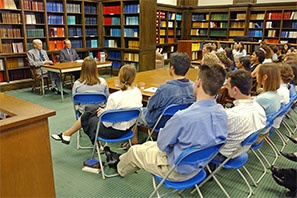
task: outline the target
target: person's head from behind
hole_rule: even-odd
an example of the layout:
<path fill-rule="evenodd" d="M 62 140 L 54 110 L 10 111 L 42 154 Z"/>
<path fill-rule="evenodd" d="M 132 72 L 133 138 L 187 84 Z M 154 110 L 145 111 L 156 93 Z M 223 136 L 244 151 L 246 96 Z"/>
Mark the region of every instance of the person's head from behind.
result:
<path fill-rule="evenodd" d="M 220 60 L 219 59 L 216 54 L 207 54 L 207 53 L 203 55 L 202 59 L 201 64 L 203 64 L 211 66 L 215 64 L 220 64 L 218 65 L 222 64 Z"/>
<path fill-rule="evenodd" d="M 258 64 L 263 62 L 265 58 L 265 54 L 263 50 L 258 49 L 254 51 L 251 57 L 250 61 L 255 64 Z"/>
<path fill-rule="evenodd" d="M 99 83 L 100 83 L 97 67 L 96 61 L 92 58 L 88 56 L 88 57 L 85 58 L 82 64 L 81 72 L 80 73 L 80 77 L 78 80 L 79 82 L 84 83 L 88 85 L 93 85 Z"/>
<path fill-rule="evenodd" d="M 286 63 L 281 63 L 279 67 L 280 71 L 281 78 L 282 82 L 286 84 L 290 84 L 294 79 L 294 75 L 293 70 L 291 66 L 292 65 L 290 65 Z"/>
<path fill-rule="evenodd" d="M 293 61 L 297 61 L 297 54 L 291 53 L 287 54 L 286 54 L 283 59 L 283 62 Z"/>
<path fill-rule="evenodd" d="M 291 61 L 287 61 L 286 63 L 290 65 L 292 69 L 294 76 L 294 78 L 291 83 L 294 85 L 297 85 L 297 60 L 293 60 Z"/>
<path fill-rule="evenodd" d="M 71 49 L 71 41 L 69 39 L 65 39 L 64 42 L 64 44 L 67 49 Z"/>
<path fill-rule="evenodd" d="M 263 44 L 260 49 L 264 52 L 266 60 L 267 59 L 271 59 L 273 54 L 273 52 L 271 48 L 266 44 Z"/>
<path fill-rule="evenodd" d="M 226 55 L 223 51 L 221 52 L 216 53 L 216 55 L 227 70 L 231 70 L 231 66 L 232 62 Z"/>
<path fill-rule="evenodd" d="M 250 59 L 247 57 L 240 57 L 238 61 L 238 64 L 236 65 L 238 69 L 243 69 L 249 71 L 250 71 Z"/>
<path fill-rule="evenodd" d="M 252 79 L 251 74 L 249 71 L 243 70 L 237 70 L 229 72 L 228 76 L 227 85 L 228 92 L 230 96 L 236 99 L 242 94 L 248 96 L 250 95 L 250 92 L 252 84 Z"/>
<path fill-rule="evenodd" d="M 40 50 L 42 49 L 42 41 L 39 39 L 34 39 L 32 42 L 35 49 Z"/>
<path fill-rule="evenodd" d="M 262 86 L 264 91 L 270 91 L 275 92 L 280 86 L 280 76 L 279 65 L 276 63 L 267 63 L 259 66 L 259 70 L 258 70 L 256 78 L 257 78 L 258 87 L 259 89 L 261 85 Z"/>
<path fill-rule="evenodd" d="M 119 73 L 120 87 L 120 89 L 123 91 L 128 89 L 128 87 L 131 87 L 135 79 L 136 75 L 136 71 L 135 66 L 128 64 L 121 66 Z"/>
<path fill-rule="evenodd" d="M 202 65 L 201 64 L 199 73 L 194 85 L 194 95 L 199 97 L 199 90 L 197 89 L 202 89 L 205 94 L 211 97 L 214 97 L 218 92 L 221 88 L 224 82 L 226 77 L 226 73 L 225 69 L 221 66 L 217 64 L 215 64 L 211 66 L 206 65 Z"/>
<path fill-rule="evenodd" d="M 180 76 L 185 76 L 188 71 L 190 67 L 190 60 L 189 56 L 185 53 L 181 53 L 175 52 L 170 55 L 170 69 L 169 67 L 170 75 L 173 76 L 175 73 L 175 75 Z M 174 72 L 174 74 L 173 73 L 171 72 Z"/>

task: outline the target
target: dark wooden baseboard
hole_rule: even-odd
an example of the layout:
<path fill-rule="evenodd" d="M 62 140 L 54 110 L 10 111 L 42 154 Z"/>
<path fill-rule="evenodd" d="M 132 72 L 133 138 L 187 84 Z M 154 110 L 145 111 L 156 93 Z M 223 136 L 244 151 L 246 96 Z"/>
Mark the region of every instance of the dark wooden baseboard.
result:
<path fill-rule="evenodd" d="M 0 92 L 3 92 L 13 90 L 25 88 L 31 87 L 33 82 L 33 79 L 22 79 L 24 80 L 19 80 L 7 82 L 1 82 L 0 85 Z"/>

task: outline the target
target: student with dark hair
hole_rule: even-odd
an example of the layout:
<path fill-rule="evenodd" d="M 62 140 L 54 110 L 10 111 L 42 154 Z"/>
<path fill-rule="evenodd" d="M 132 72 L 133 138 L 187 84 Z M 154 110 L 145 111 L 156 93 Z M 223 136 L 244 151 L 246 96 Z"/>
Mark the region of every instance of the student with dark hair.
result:
<path fill-rule="evenodd" d="M 220 161 L 224 161 L 228 157 L 232 156 L 233 152 L 240 148 L 240 143 L 252 133 L 265 127 L 266 121 L 266 117 L 264 109 L 250 96 L 250 92 L 252 83 L 252 80 L 250 72 L 242 69 L 233 71 L 228 74 L 227 82 L 227 86 L 228 92 L 231 97 L 235 98 L 234 104 L 235 106 L 231 108 L 226 110 L 227 115 L 228 119 L 228 133 L 227 140 L 225 144 L 220 150 L 218 154 L 213 160 Z M 247 151 L 242 148 L 241 152 L 237 153 L 235 157 L 240 155 Z"/>
<path fill-rule="evenodd" d="M 237 64 L 236 65 L 238 69 L 244 69 L 248 71 L 250 71 L 250 59 L 247 57 L 240 57 L 238 60 Z"/>
<path fill-rule="evenodd" d="M 171 53 L 170 57 L 169 75 L 173 78 L 164 84 L 160 85 L 154 95 L 149 98 L 147 105 L 147 107 L 144 107 L 138 125 L 143 125 L 147 126 L 151 128 L 155 123 L 162 112 L 168 105 L 175 104 L 185 104 L 192 103 L 196 100 L 193 94 L 193 82 L 186 78 L 185 76 L 188 71 L 190 67 L 190 60 L 189 56 L 185 53 Z M 132 139 L 132 144 L 138 144 L 138 131 L 134 131 L 134 136 Z M 128 142 L 122 145 L 123 148 L 127 148 L 129 146 Z"/>
<path fill-rule="evenodd" d="M 225 53 L 228 58 L 232 61 L 231 66 L 231 70 L 234 70 L 235 66 L 235 62 L 233 53 L 231 48 L 226 47 L 224 50 Z"/>
<path fill-rule="evenodd" d="M 112 109 L 129 108 L 142 107 L 142 94 L 140 90 L 132 85 L 136 76 L 136 68 L 132 65 L 125 65 L 120 68 L 119 74 L 120 86 L 120 90 L 111 94 L 108 98 L 105 109 L 99 108 L 86 108 L 85 111 L 79 119 L 75 122 L 73 126 L 62 133 L 58 134 L 52 134 L 51 136 L 54 140 L 59 141 L 65 144 L 69 144 L 72 135 L 77 132 L 81 127 L 83 130 L 89 137 L 92 143 L 94 143 L 98 121 L 98 118 L 103 111 Z M 124 122 L 112 124 L 113 123 L 101 123 L 99 133 L 101 137 L 110 138 L 117 138 L 128 132 L 135 123 L 136 119 L 134 122 Z"/>
<path fill-rule="evenodd" d="M 120 175 L 125 176 L 131 174 L 140 169 L 144 169 L 153 174 L 163 177 L 171 168 L 180 154 L 187 149 L 191 147 L 202 148 L 213 146 L 225 140 L 227 136 L 227 116 L 225 110 L 221 105 L 216 103 L 215 96 L 219 91 L 225 80 L 226 72 L 220 65 L 206 66 L 208 65 L 201 65 L 199 73 L 194 85 L 194 94 L 196 97 L 196 102 L 186 109 L 178 112 L 166 123 L 165 127 L 160 130 L 157 141 L 147 141 L 146 143 L 139 145 L 134 145 L 125 153 L 120 156 L 119 161 L 114 162 Z M 205 166 L 205 162 L 200 164 L 190 165 L 185 168 L 184 166 L 177 167 L 169 177 L 170 180 L 177 181 L 182 181 L 193 177 L 200 170 L 199 166 Z"/>
<path fill-rule="evenodd" d="M 251 72 L 253 72 L 258 65 L 263 63 L 263 62 L 265 58 L 265 54 L 262 50 L 258 49 L 254 51 L 251 56 L 250 60 L 251 64 L 250 69 L 251 67 Z"/>

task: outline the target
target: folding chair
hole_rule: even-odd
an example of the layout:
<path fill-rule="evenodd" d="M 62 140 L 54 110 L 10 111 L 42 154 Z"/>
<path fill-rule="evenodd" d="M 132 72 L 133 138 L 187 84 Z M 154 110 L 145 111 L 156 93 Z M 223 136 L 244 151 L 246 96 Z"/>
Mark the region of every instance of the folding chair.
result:
<path fill-rule="evenodd" d="M 105 103 L 107 99 L 105 94 L 100 92 L 83 92 L 79 93 L 76 93 L 72 96 L 74 109 L 76 118 L 77 120 L 81 115 L 82 114 L 78 111 L 77 106 L 79 105 L 94 104 Z M 82 146 L 80 144 L 80 137 L 81 135 L 80 130 L 77 134 L 77 149 L 91 149 L 94 147 L 90 147 Z"/>
<path fill-rule="evenodd" d="M 205 167 L 200 167 L 200 170 L 196 175 L 189 179 L 184 181 L 171 181 L 167 180 L 168 177 L 177 166 L 184 165 L 193 165 L 198 164 L 202 162 L 206 162 L 206 164 L 216 155 L 221 147 L 224 143 L 223 141 L 222 143 L 221 143 L 217 145 L 205 148 L 189 148 L 181 153 L 178 158 L 177 158 L 175 163 L 164 177 L 164 178 L 158 177 L 160 176 L 153 175 L 153 182 L 154 190 L 150 196 L 150 198 L 154 196 L 155 194 L 159 197 L 161 197 L 158 191 L 161 186 L 164 185 L 164 187 L 168 188 L 172 188 L 174 189 L 171 193 L 181 190 L 183 190 L 195 186 L 195 190 L 197 190 L 201 198 L 202 197 L 203 197 L 201 192 L 198 186 L 196 186 L 206 178 L 206 173 L 204 169 L 203 168 Z M 156 179 L 160 183 L 156 186 Z"/>
<path fill-rule="evenodd" d="M 103 112 L 99 117 L 96 133 L 92 156 L 91 158 L 93 159 L 95 154 L 95 151 L 97 151 L 99 162 L 101 169 L 102 174 L 102 178 L 105 179 L 105 177 L 111 177 L 119 175 L 117 174 L 107 174 L 105 173 L 99 149 L 98 141 L 102 141 L 106 143 L 112 143 L 125 141 L 129 140 L 130 147 L 131 145 L 132 147 L 131 140 L 131 139 L 134 135 L 132 129 L 127 133 L 119 138 L 113 139 L 104 138 L 99 136 L 100 124 L 102 122 L 115 123 L 122 122 L 126 122 L 130 121 L 135 120 L 135 124 L 136 123 L 139 117 L 140 113 L 140 108 L 132 108 L 128 109 L 116 109 L 103 111 Z M 136 127 L 136 124 L 133 126 Z"/>
<path fill-rule="evenodd" d="M 153 132 L 159 132 L 160 128 L 163 128 L 168 120 L 178 111 L 181 110 L 188 108 L 191 104 L 173 104 L 166 107 L 158 118 L 152 129 L 148 129 L 148 136 L 146 141 L 150 140 L 154 141 L 153 140 L 152 136 Z"/>
<path fill-rule="evenodd" d="M 234 151 L 232 155 L 222 162 L 221 162 L 213 160 L 210 162 L 217 165 L 220 165 L 212 172 L 208 166 L 207 167 L 208 171 L 211 173 L 203 182 L 199 184 L 199 188 L 200 187 L 206 183 L 212 176 L 216 182 L 228 198 L 229 197 L 230 197 L 226 190 L 224 188 L 218 180 L 215 175 L 217 172 L 223 168 L 230 169 L 234 169 L 238 172 L 245 182 L 248 187 L 249 191 L 249 193 L 248 197 L 250 197 L 254 193 L 250 185 L 247 180 L 243 174 L 243 173 L 238 169 L 243 168 L 250 178 L 255 186 L 257 186 L 256 182 L 255 181 L 249 172 L 244 166 L 248 160 L 248 156 L 247 152 L 244 153 L 237 157 L 233 158 L 233 157 L 238 155 L 238 152 L 242 152 L 243 146 L 245 150 L 250 148 L 252 144 L 254 144 L 257 139 L 258 139 L 259 131 L 256 131 L 248 136 L 246 139 L 241 142 L 241 147 L 240 147 L 235 151 Z M 191 194 L 195 192 L 195 188 L 191 193 Z"/>

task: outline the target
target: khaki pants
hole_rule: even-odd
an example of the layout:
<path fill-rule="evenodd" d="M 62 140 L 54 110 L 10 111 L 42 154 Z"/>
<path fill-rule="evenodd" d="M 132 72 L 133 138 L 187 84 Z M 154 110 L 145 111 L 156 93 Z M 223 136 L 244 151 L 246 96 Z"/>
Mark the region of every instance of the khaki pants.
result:
<path fill-rule="evenodd" d="M 161 151 L 158 147 L 156 142 L 149 141 L 141 145 L 135 145 L 130 148 L 127 152 L 120 156 L 120 161 L 117 166 L 118 172 L 121 176 L 125 176 L 129 174 L 133 173 L 141 169 L 145 169 L 146 171 L 159 176 L 164 177 L 171 167 L 169 166 L 167 158 L 166 153 Z M 173 171 L 168 178 L 170 180 L 177 181 L 181 181 L 186 180 L 192 177 L 197 174 L 196 172 L 189 174 L 181 174 Z"/>

